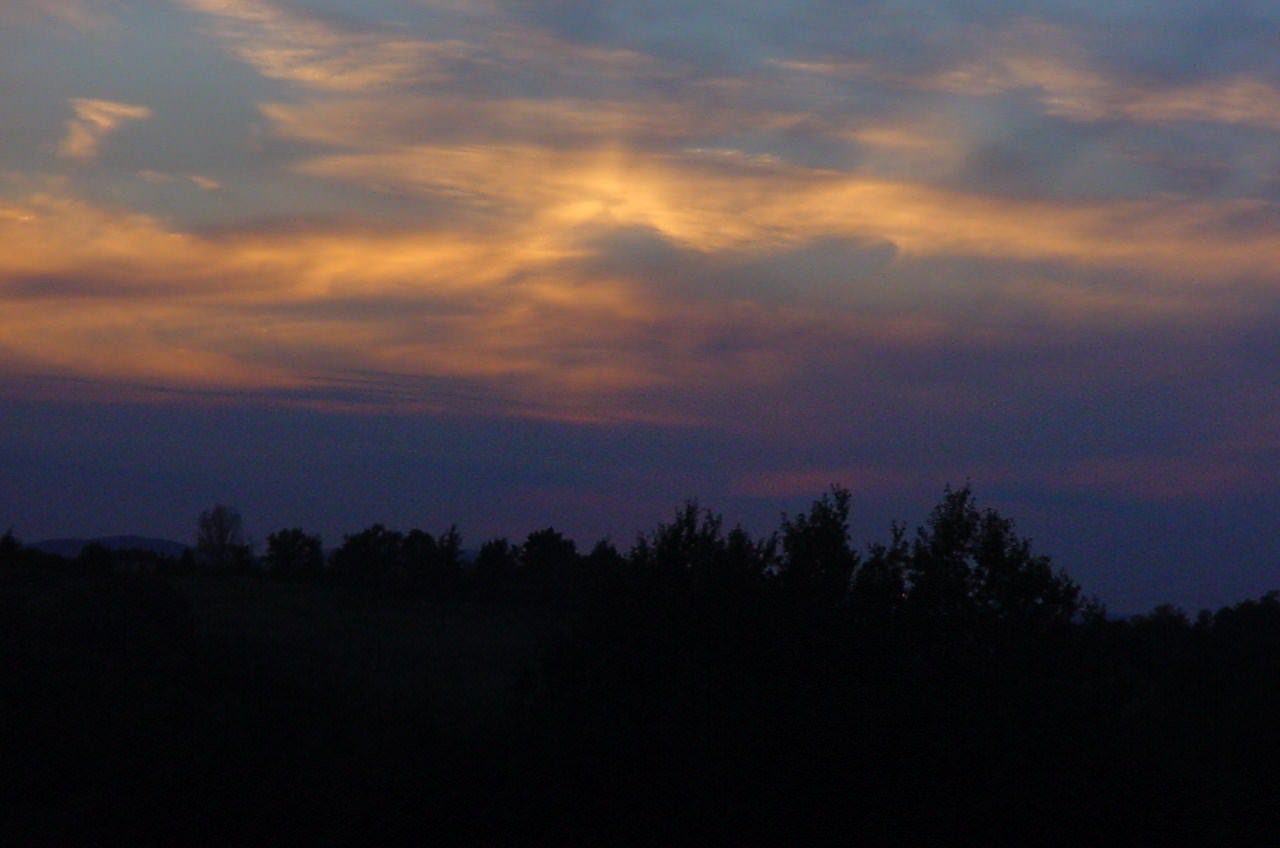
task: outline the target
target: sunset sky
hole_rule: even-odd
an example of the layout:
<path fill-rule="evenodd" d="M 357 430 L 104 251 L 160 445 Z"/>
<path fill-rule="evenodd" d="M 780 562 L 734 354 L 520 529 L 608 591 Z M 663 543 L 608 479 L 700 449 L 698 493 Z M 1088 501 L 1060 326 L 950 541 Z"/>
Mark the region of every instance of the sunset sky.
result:
<path fill-rule="evenodd" d="M 918 524 L 947 485 L 965 482 L 1112 609 L 1141 612 L 1162 601 L 1215 608 L 1280 586 L 1280 9 L 1274 2 L 1029 2 L 1012 14 L 1007 3 L 714 0 L 4 0 L 0 21 L 0 523 L 22 539 L 138 533 L 191 541 L 198 512 L 220 501 L 238 506 L 253 537 L 296 524 L 334 544 L 374 522 L 439 531 L 456 522 L 469 545 L 554 524 L 586 547 L 607 534 L 623 549 L 689 497 L 760 533 L 837 483 L 854 490 L 854 540 L 885 538 L 892 518 Z"/>

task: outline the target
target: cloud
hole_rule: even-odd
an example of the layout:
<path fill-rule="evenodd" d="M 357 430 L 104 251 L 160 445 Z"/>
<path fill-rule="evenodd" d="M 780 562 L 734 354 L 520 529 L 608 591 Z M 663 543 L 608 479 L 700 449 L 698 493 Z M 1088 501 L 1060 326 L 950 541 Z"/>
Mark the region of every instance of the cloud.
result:
<path fill-rule="evenodd" d="M 1092 492 L 1098 494 L 1121 495 L 1141 501 L 1196 501 L 1211 493 L 1216 495 L 1261 494 L 1273 491 L 1276 483 L 1274 470 L 1248 456 L 1219 455 L 1217 451 L 1203 456 L 1181 456 L 1154 458 L 1134 458 L 1112 457 L 1092 459 L 1058 471 L 1047 483 L 1050 487 Z"/>
<path fill-rule="evenodd" d="M 188 8 L 216 19 L 218 34 L 238 58 L 250 65 L 265 77 L 298 83 L 306 87 L 326 91 L 353 92 L 445 78 L 449 67 L 468 58 L 468 45 L 458 40 L 426 41 L 383 30 L 363 28 L 286 5 L 258 0 L 177 0 Z"/>
<path fill-rule="evenodd" d="M 807 116 L 796 112 L 753 110 L 747 113 L 726 109 L 708 109 L 696 102 L 649 97 L 627 99 L 539 97 L 535 98 L 479 97 L 467 95 L 386 95 L 356 99 L 328 99 L 300 104 L 271 102 L 258 107 L 278 137 L 308 144 L 347 148 L 382 148 L 429 140 L 434 144 L 503 143 L 537 144 L 559 149 L 616 146 L 685 150 L 743 130 L 748 126 L 759 132 L 785 129 L 803 122 Z"/>
<path fill-rule="evenodd" d="M 1195 200 L 1159 197 L 1132 200 L 1060 202 L 991 197 L 975 193 L 778 163 L 737 160 L 729 170 L 718 160 L 614 150 L 586 152 L 506 144 L 454 146 L 407 145 L 374 152 L 315 156 L 298 164 L 299 172 L 370 188 L 400 191 L 456 206 L 460 212 L 498 220 L 524 219 L 551 232 L 599 221 L 649 228 L 678 244 L 700 251 L 784 249 L 818 239 L 851 238 L 888 243 L 908 257 L 945 255 L 1124 269 L 1185 280 L 1263 278 L 1280 258 L 1280 237 L 1271 228 L 1240 228 L 1235 222 L 1275 208 L 1261 200 Z"/>
<path fill-rule="evenodd" d="M 606 511 L 641 523 L 685 493 L 735 500 L 771 528 L 781 499 L 812 497 L 837 482 L 886 515 L 948 480 L 1032 505 L 1038 542 L 1048 525 L 1096 578 L 1131 573 L 1137 547 L 1174 525 L 1206 560 L 1240 562 L 1244 498 L 1263 516 L 1280 457 L 1280 288 L 1280 84 L 1274 72 L 1275 11 L 1198 3 L 1003 6 L 986 2 L 890 4 L 713 0 L 700 4 L 515 0 L 172 0 L 168 3 L 0 0 L 1 55 L 48 72 L 16 75 L 0 104 L 13 143 L 0 146 L 0 396 L 49 409 L 48 421 L 81 421 L 67 403 L 102 401 L 124 444 L 155 432 L 155 417 L 234 406 L 209 432 L 211 443 L 250 406 L 278 423 L 239 427 L 264 462 L 232 457 L 217 479 L 279 464 L 273 452 L 334 456 L 308 443 L 321 420 L 342 425 L 323 440 L 350 447 L 323 481 L 306 472 L 301 499 L 338 487 L 374 441 L 395 453 L 368 475 L 378 503 L 422 514 L 421 492 L 444 512 L 475 488 L 475 518 L 502 502 L 562 503 L 598 522 Z M 45 501 L 56 502 L 74 463 L 53 449 Z M 102 452 L 97 431 L 61 438 L 82 459 Z M 121 156 L 112 134 L 150 117 Z M 191 451 L 186 419 L 171 432 L 175 452 Z M 69 167 L 100 155 L 123 168 Z M 124 416 L 121 399 L 148 401 Z"/>
<path fill-rule="evenodd" d="M 846 487 L 854 493 L 873 492 L 882 497 L 888 494 L 914 494 L 935 487 L 939 478 L 934 470 L 908 469 L 901 467 L 867 466 L 817 469 L 751 471 L 737 475 L 728 485 L 728 494 L 733 497 L 776 498 L 810 497 L 828 490 L 834 485 Z"/>
<path fill-rule="evenodd" d="M 519 406 L 558 409 L 570 415 L 605 414 L 609 396 L 628 388 L 667 381 L 641 358 L 615 355 L 608 340 L 630 322 L 648 320 L 654 309 L 623 286 L 566 278 L 555 271 L 557 252 L 548 245 L 507 246 L 493 236 L 294 229 L 273 233 L 225 233 L 213 239 L 173 231 L 154 218 L 104 209 L 66 197 L 45 195 L 7 206 L 0 218 L 0 297 L 8 317 L 0 342 L 26 370 L 120 380 L 149 380 L 207 387 L 304 389 L 356 368 L 409 378 L 481 381 L 492 395 Z M 428 396 L 399 402 L 436 403 Z"/>
<path fill-rule="evenodd" d="M 478 412 L 564 420 L 661 422 L 815 444 L 814 455 L 742 467 L 734 491 L 752 497 L 795 494 L 841 480 L 898 492 L 973 468 L 994 479 L 1071 451 L 1072 486 L 1096 475 L 1114 489 L 1125 474 L 1133 446 L 1118 436 L 1104 444 L 1072 430 L 1104 396 L 1130 397 L 1135 386 L 1173 373 L 1231 375 L 1229 339 L 1274 308 L 1280 207 L 1255 185 L 1238 188 L 1219 175 L 1271 135 L 1274 89 L 1257 67 L 1176 77 L 1145 76 L 1103 58 L 1086 30 L 1033 22 L 893 29 L 909 56 L 872 43 L 888 22 L 881 13 L 842 48 L 828 34 L 774 26 L 795 8 L 738 3 L 748 24 L 727 28 L 707 55 L 657 17 L 630 31 L 635 5 L 396 4 L 406 23 L 368 23 L 266 0 L 179 0 L 216 46 L 258 72 L 235 71 L 228 99 L 258 119 L 235 144 L 174 146 L 117 176 L 78 171 L 40 193 L 23 182 L 0 196 L 0 340 L 6 370 L 202 393 L 260 392 L 286 403 L 359 409 Z M 120 102 L 79 100 L 61 155 L 92 160 L 108 133 L 151 112 Z M 1218 477 L 1188 470 L 1165 488 L 1206 491 Z M 1171 192 L 1157 171 L 1201 172 L 1212 191 L 1187 180 Z M 1196 408 L 1215 428 L 1239 397 Z M 1181 148 L 1185 124 L 1211 124 L 1194 149 Z M 957 36 L 934 53 L 918 50 L 938 27 Z M 709 34 L 718 16 L 698 10 L 693 32 Z M 1129 432 L 1120 414 L 1093 429 Z M 1067 421 L 1045 447 L 1045 419 Z"/>
<path fill-rule="evenodd" d="M 299 397 L 367 396 L 371 403 L 410 403 L 416 387 L 467 384 L 465 397 L 546 415 L 726 420 L 747 392 L 790 393 L 807 369 L 839 368 L 830 351 L 861 351 L 844 364 L 858 372 L 877 367 L 874 352 L 903 358 L 921 410 L 964 407 L 966 389 L 919 377 L 928 351 L 1039 349 L 1036 334 L 1114 338 L 1141 328 L 1232 327 L 1261 298 L 1280 254 L 1272 204 L 1256 199 L 1143 195 L 1068 200 L 1001 195 L 988 185 L 947 183 L 945 173 L 971 167 L 975 145 L 953 113 L 929 108 L 931 95 L 979 99 L 1029 91 L 1044 110 L 1079 116 L 1133 104 L 1057 30 L 1041 32 L 1042 51 L 1007 38 L 987 65 L 965 64 L 959 48 L 929 73 L 890 72 L 879 58 L 843 65 L 787 61 L 791 75 L 752 91 L 752 80 L 674 63 L 664 69 L 633 47 L 500 27 L 483 43 L 415 38 L 412 29 L 368 26 L 269 2 L 182 0 L 213 22 L 221 42 L 268 77 L 298 84 L 294 100 L 271 99 L 259 106 L 272 147 L 263 182 L 305 198 L 328 191 L 341 202 L 313 219 L 262 218 L 203 234 L 162 217 L 119 210 L 61 190 L 16 203 L 3 231 L 24 250 L 0 261 L 0 296 L 27 318 L 5 346 L 49 370 L 183 382 L 205 369 L 202 385 L 271 386 Z M 846 97 L 814 100 L 797 78 L 841 74 L 929 94 L 896 112 Z M 64 154 L 91 158 L 105 133 L 150 113 L 128 104 L 76 100 L 81 141 L 69 135 Z M 530 45 L 570 44 L 588 69 L 545 78 L 543 91 L 522 90 L 552 63 Z M 136 172 L 151 183 L 219 188 L 194 160 Z M 508 89 L 490 89 L 492 68 L 516 67 L 513 56 L 528 59 Z M 821 165 L 805 152 L 820 143 L 847 150 L 847 162 Z M 90 364 L 67 353 L 95 338 L 111 352 Z M 1147 107 L 1152 114 L 1197 113 L 1171 102 Z M 353 371 L 384 376 L 368 384 L 341 376 Z M 379 202 L 394 212 L 370 217 Z M 186 362 L 180 375 L 161 367 Z"/>
<path fill-rule="evenodd" d="M 1040 419 L 1047 373 L 1054 391 L 1091 395 L 1114 360 L 1129 364 L 1102 382 L 1140 380 L 1204 349 L 1198 341 L 1177 357 L 1158 351 L 1141 367 L 1132 353 L 1149 328 L 1206 327 L 1211 314 L 1223 334 L 1249 320 L 1264 292 L 1222 285 L 1212 295 L 1202 274 L 1228 250 L 1231 229 L 1207 239 L 1203 219 L 1182 227 L 1180 261 L 1201 268 L 1181 285 L 1165 279 L 1158 261 L 1125 292 L 1104 262 L 1091 279 L 1066 265 L 1044 278 L 993 263 L 960 278 L 944 254 L 915 271 L 922 259 L 890 250 L 890 242 L 810 241 L 809 233 L 840 229 L 822 219 L 814 232 L 792 216 L 793 233 L 770 243 L 771 218 L 737 241 L 684 239 L 731 217 L 730 210 L 710 209 L 707 223 L 684 229 L 674 212 L 621 205 L 616 215 L 564 215 L 583 189 L 558 194 L 561 177 L 551 172 L 548 186 L 526 214 L 499 218 L 496 226 L 430 230 L 372 228 L 355 222 L 192 234 L 154 217 L 105 208 L 61 194 L 35 195 L 0 208 L 0 301 L 9 320 L 0 332 L 8 370 L 215 391 L 274 391 L 291 403 L 427 410 L 458 408 L 562 419 L 683 422 L 817 436 L 839 418 L 853 433 L 886 418 L 981 419 L 993 394 L 1009 395 L 1000 413 L 1011 421 Z M 685 187 L 676 204 L 723 189 L 678 172 L 665 179 Z M 1031 226 L 1044 224 L 1012 204 L 1006 214 Z M 643 169 L 623 158 L 618 173 L 642 174 Z M 768 397 L 767 407 L 743 418 L 741 410 Z M 829 213 L 843 221 L 854 213 L 847 204 Z M 884 211 L 892 192 L 865 204 Z M 563 164 L 539 159 L 540 170 L 553 172 Z M 787 286 L 784 299 L 771 292 L 771 281 Z M 1139 239 L 1139 253 L 1158 243 Z"/>
<path fill-rule="evenodd" d="M 1184 121 L 1211 122 L 1275 129 L 1280 129 L 1280 87 L 1248 75 L 1233 77 L 1160 90 L 1134 92 L 1119 110 L 1119 114 L 1135 121 L 1161 123 Z"/>
<path fill-rule="evenodd" d="M 113 29 L 117 22 L 113 12 L 114 2 L 90 2 L 86 0 L 7 0 L 0 8 L 0 23 L 13 25 L 32 26 L 48 20 L 78 33 L 95 33 Z"/>
<path fill-rule="evenodd" d="M 204 176 L 192 174 L 178 175 L 147 169 L 137 173 L 140 178 L 149 183 L 160 185 L 172 184 L 179 180 L 186 181 L 205 191 L 218 191 L 221 187 L 221 183 L 217 180 Z"/>
<path fill-rule="evenodd" d="M 980 99 L 1024 90 L 1034 94 L 1045 114 L 1083 122 L 1126 121 L 1143 124 L 1190 122 L 1220 123 L 1275 129 L 1280 128 L 1280 86 L 1249 72 L 1196 79 L 1188 82 L 1129 79 L 1123 72 L 1104 69 L 1085 47 L 1077 31 L 1029 18 L 1001 32 L 979 32 L 971 37 L 971 49 L 979 58 L 964 57 L 949 65 L 923 70 L 899 71 L 881 62 L 862 59 L 824 58 L 776 60 L 772 64 L 788 71 L 871 81 L 892 89 L 912 89 Z"/>
<path fill-rule="evenodd" d="M 97 157 L 100 144 L 106 136 L 116 131 L 127 122 L 149 119 L 153 113 L 148 107 L 104 100 L 77 98 L 70 100 L 77 117 L 67 122 L 66 133 L 57 153 L 60 157 L 89 162 Z"/>

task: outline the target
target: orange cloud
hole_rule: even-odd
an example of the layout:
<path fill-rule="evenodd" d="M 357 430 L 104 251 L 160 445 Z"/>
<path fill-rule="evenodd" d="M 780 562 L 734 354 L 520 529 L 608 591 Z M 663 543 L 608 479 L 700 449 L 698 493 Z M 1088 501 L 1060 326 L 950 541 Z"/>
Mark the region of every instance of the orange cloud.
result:
<path fill-rule="evenodd" d="M 266 77 L 294 82 L 321 90 L 349 92 L 439 78 L 445 66 L 466 56 L 469 48 L 458 40 L 433 42 L 403 37 L 391 32 L 371 33 L 345 28 L 302 10 L 264 0 L 180 0 L 186 7 L 214 18 L 219 23 L 218 33 L 236 56 Z"/>
<path fill-rule="evenodd" d="M 576 278 L 555 268 L 565 253 L 537 243 L 507 245 L 493 236 L 345 231 L 293 231 L 202 236 L 176 232 L 147 216 L 109 211 L 72 199 L 45 195 L 0 209 L 0 346 L 10 353 L 7 371 L 164 382 L 184 386 L 299 389 L 328 383 L 329 375 L 359 369 L 388 374 L 479 381 L 494 398 L 519 405 L 572 409 L 575 416 L 604 412 L 618 393 L 667 382 L 642 356 L 615 355 L 613 340 L 634 324 L 659 319 L 660 311 L 626 283 Z M 430 396 L 395 401 L 432 404 Z"/>
<path fill-rule="evenodd" d="M 1037 92 L 1046 113 L 1078 121 L 1128 120 L 1140 123 L 1206 122 L 1280 129 L 1280 87 L 1255 76 L 1244 74 L 1180 85 L 1144 83 L 1104 72 L 1078 44 L 1071 30 L 1027 19 L 1005 31 L 988 33 L 976 41 L 983 56 L 937 72 L 916 75 L 894 72 L 867 61 L 794 60 L 774 62 L 776 66 L 799 73 L 870 79 L 890 87 L 935 91 L 970 97 L 984 97 L 1021 89 Z"/>
<path fill-rule="evenodd" d="M 1053 263 L 1067 270 L 1050 281 L 1019 273 L 994 283 L 968 282 L 1069 326 L 1112 328 L 1144 323 L 1168 325 L 1211 316 L 1225 324 L 1248 314 L 1248 286 L 1261 286 L 1280 261 L 1280 235 L 1238 222 L 1270 212 L 1262 201 L 1156 199 L 1058 203 L 991 197 L 714 149 L 655 151 L 599 141 L 611 132 L 606 105 L 570 101 L 516 106 L 516 128 L 535 123 L 536 114 L 582 131 L 583 146 L 566 148 L 530 142 L 423 144 L 376 100 L 364 109 L 348 103 L 263 109 L 280 134 L 343 149 L 298 160 L 297 176 L 401 194 L 448 212 L 426 229 L 412 222 L 379 231 L 346 223 L 200 236 L 154 217 L 96 206 L 57 190 L 13 201 L 0 211 L 0 298 L 7 312 L 0 343 L 27 369 L 202 383 L 304 388 L 346 367 L 427 379 L 471 380 L 507 402 L 575 414 L 698 415 L 671 399 L 661 409 L 634 400 L 648 393 L 781 386 L 814 351 L 795 340 L 928 347 L 964 319 L 941 297 L 922 302 L 889 289 L 860 301 L 902 302 L 905 312 L 876 308 L 864 315 L 838 298 L 799 299 L 790 311 L 753 312 L 753 293 L 723 274 L 714 293 L 703 292 L 700 274 L 755 257 L 777 256 L 825 239 L 893 245 L 898 264 L 924 257 L 973 258 L 1002 263 Z M 676 258 L 657 271 L 595 263 L 611 249 L 601 233 L 648 232 Z M 107 115 L 98 125 L 141 117 L 137 107 L 85 100 L 85 113 Z M 1070 269 L 1121 276 L 1125 284 L 1070 281 Z M 831 290 L 868 285 L 852 273 L 824 284 Z M 618 119 L 624 137 L 645 121 L 625 109 Z M 672 138 L 694 115 L 674 108 Z M 747 344 L 718 344 L 732 324 Z M 1004 335 L 999 323 L 966 331 Z"/>
<path fill-rule="evenodd" d="M 450 144 L 540 144 L 585 150 L 657 142 L 683 144 L 690 138 L 713 137 L 742 130 L 745 115 L 729 109 L 709 110 L 699 104 L 670 99 L 646 98 L 631 100 L 565 98 L 484 98 L 442 95 L 426 96 L 400 94 L 349 98 L 332 97 L 299 103 L 264 103 L 258 108 L 271 122 L 275 135 L 294 141 L 352 149 L 393 148 L 411 143 Z M 805 121 L 804 113 L 752 110 L 749 120 L 755 131 L 785 129 Z"/>
<path fill-rule="evenodd" d="M 66 135 L 59 148 L 59 156 L 84 161 L 96 158 L 100 144 L 107 135 L 117 130 L 126 122 L 149 119 L 153 113 L 148 107 L 103 100 L 76 98 L 71 101 L 76 117 L 68 122 Z"/>
<path fill-rule="evenodd" d="M 107 3 L 84 0 L 6 0 L 5 4 L 0 4 L 0 23 L 12 25 L 31 25 L 50 20 L 77 32 L 99 32 L 113 27 L 116 22 Z"/>
<path fill-rule="evenodd" d="M 402 377 L 410 382 L 389 392 L 371 387 L 371 402 L 434 407 L 448 402 L 413 381 L 462 380 L 475 389 L 469 400 L 532 414 L 588 419 L 697 420 L 699 413 L 679 397 L 710 391 L 727 394 L 786 381 L 799 362 L 790 342 L 822 328 L 823 336 L 917 341 L 920 321 L 828 316 L 804 306 L 781 309 L 741 302 L 674 296 L 640 274 L 591 270 L 593 250 L 577 228 L 549 224 L 540 217 L 491 230 L 382 231 L 336 226 L 203 235 L 180 231 L 154 217 L 104 208 L 51 192 L 0 207 L 0 344 L 8 353 L 6 371 L 226 389 L 325 390 L 351 370 Z"/>
<path fill-rule="evenodd" d="M 456 132 L 438 127 L 468 127 L 457 102 L 445 98 L 389 98 L 261 107 L 278 136 L 340 150 L 299 160 L 294 169 L 300 174 L 424 200 L 456 210 L 459 218 L 485 227 L 523 222 L 543 240 L 565 240 L 573 229 L 598 223 L 649 228 L 690 250 L 767 252 L 820 239 L 849 238 L 892 243 L 904 256 L 952 256 L 1113 269 L 1196 285 L 1266 276 L 1280 258 L 1280 238 L 1267 228 L 1243 228 L 1234 222 L 1267 212 L 1262 201 L 1158 196 L 1143 199 L 1061 202 L 999 197 L 929 186 L 918 179 L 920 169 L 933 172 L 962 162 L 967 150 L 936 118 L 830 130 L 872 148 L 901 178 L 805 166 L 774 156 L 674 145 L 680 139 L 730 132 L 744 117 L 732 111 L 709 117 L 688 104 L 674 104 L 647 117 L 640 106 L 571 100 L 475 102 L 476 127 Z M 783 111 L 757 115 L 767 127 L 784 128 L 799 118 Z M 1052 75 L 1038 64 L 1021 74 L 1046 80 Z M 645 145 L 636 139 L 663 137 L 662 145 Z"/>
<path fill-rule="evenodd" d="M 1254 126 L 1272 129 L 1280 128 L 1280 87 L 1246 75 L 1239 75 L 1228 78 L 1161 90 L 1136 92 L 1123 108 L 1124 116 L 1143 122 L 1162 123 L 1177 121 L 1195 121 Z"/>
<path fill-rule="evenodd" d="M 195 174 L 177 175 L 148 169 L 138 172 L 138 177 L 149 183 L 162 185 L 171 184 L 179 180 L 188 181 L 200 189 L 207 191 L 218 191 L 221 187 L 221 183 L 214 179 Z"/>
<path fill-rule="evenodd" d="M 1247 287 L 1263 285 L 1280 262 L 1280 239 L 1270 227 L 1240 224 L 1272 213 L 1263 201 L 1155 197 L 1129 201 L 1047 202 L 932 187 L 908 174 L 893 178 L 790 162 L 783 147 L 772 156 L 716 147 L 716 140 L 746 128 L 785 131 L 805 124 L 806 116 L 779 109 L 700 108 L 695 99 L 484 98 L 387 92 L 444 66 L 454 47 L 344 27 L 279 4 L 249 0 L 184 0 L 220 22 L 226 43 L 265 75 L 305 84 L 316 100 L 260 106 L 276 137 L 308 145 L 281 179 L 397 194 L 407 212 L 381 232 L 348 222 L 202 235 L 158 218 L 95 206 L 61 190 L 25 197 L 0 211 L 0 301 L 7 311 L 0 342 L 27 369 L 217 385 L 307 388 L 350 368 L 417 379 L 470 381 L 504 401 L 551 414 L 697 417 L 692 404 L 637 402 L 641 395 L 782 386 L 816 351 L 797 339 L 820 337 L 825 343 L 928 347 L 968 320 L 943 296 L 921 301 L 887 287 L 847 299 L 798 293 L 790 311 L 759 312 L 756 292 L 724 271 L 707 291 L 702 276 L 751 260 L 786 255 L 823 240 L 892 245 L 884 277 L 921 258 L 977 259 L 1010 267 L 1053 264 L 1058 275 L 1013 271 L 998 281 L 939 282 L 934 290 L 971 285 L 1065 325 L 1090 328 L 1238 319 L 1248 310 Z M 929 83 L 959 92 L 1037 86 L 1056 110 L 1137 109 L 1106 80 L 1051 53 L 1037 57 L 1005 52 L 996 73 L 974 69 Z M 964 145 L 946 138 L 941 120 L 887 119 L 853 129 L 834 121 L 820 129 L 905 161 L 961 160 Z M 62 155 L 90 160 L 108 133 L 151 114 L 144 106 L 79 99 Z M 610 265 L 609 233 L 651 233 L 637 263 Z M 632 52 L 602 51 L 590 61 L 657 72 Z M 137 174 L 150 182 L 183 179 L 211 191 L 219 183 L 207 177 L 150 170 Z M 874 289 L 860 271 L 822 281 L 827 291 Z M 1150 115 L 1199 114 L 1186 101 L 1147 101 Z M 1010 332 L 997 321 L 964 331 L 998 345 Z M 1219 108 L 1229 117 L 1254 90 L 1244 86 Z M 657 271 L 645 265 L 646 250 L 671 254 Z M 784 290 L 786 267 L 768 270 Z"/>
<path fill-rule="evenodd" d="M 1004 260 L 1061 262 L 1084 267 L 1116 268 L 1198 283 L 1264 276 L 1280 261 L 1280 237 L 1270 230 L 1233 227 L 1231 221 L 1263 212 L 1269 205 L 1255 200 L 1189 200 L 1174 198 L 1066 203 L 990 197 L 903 182 L 788 165 L 777 160 L 737 161 L 731 170 L 705 157 L 639 153 L 620 149 L 589 152 L 507 144 L 442 146 L 408 145 L 371 152 L 316 156 L 296 166 L 303 174 L 436 199 L 476 213 L 534 221 L 548 234 L 599 221 L 652 228 L 672 240 L 699 251 L 766 250 L 833 236 L 891 242 L 905 255 L 978 257 Z"/>

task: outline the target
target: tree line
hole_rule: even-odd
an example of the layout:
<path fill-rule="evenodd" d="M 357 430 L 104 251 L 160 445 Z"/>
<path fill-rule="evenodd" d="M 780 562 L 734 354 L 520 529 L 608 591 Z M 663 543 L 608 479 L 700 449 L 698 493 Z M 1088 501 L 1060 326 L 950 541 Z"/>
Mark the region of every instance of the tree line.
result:
<path fill-rule="evenodd" d="M 64 564 L 0 537 L 0 667 L 8 670 L 0 701 L 0 749 L 11 766 L 14 822 L 100 823 L 116 816 L 113 833 L 137 834 L 129 809 L 180 810 L 145 834 L 181 837 L 184 815 L 201 815 L 222 845 L 313 829 L 316 842 L 335 843 L 446 835 L 481 842 L 776 840 L 789 842 L 1107 844 L 1120 840 L 1235 843 L 1280 824 L 1280 725 L 1280 593 L 1192 616 L 1168 605 L 1131 619 L 1115 620 L 997 511 L 982 507 L 966 486 L 947 489 L 919 527 L 893 524 L 885 540 L 857 547 L 849 537 L 850 492 L 835 486 L 766 536 L 755 536 L 690 501 L 623 551 L 605 540 L 584 551 L 551 527 L 517 542 L 494 538 L 468 554 L 455 526 L 438 533 L 370 526 L 326 553 L 319 537 L 294 528 L 274 532 L 255 558 L 234 509 L 218 506 L 199 517 L 196 545 L 184 561 L 88 550 Z M 223 578 L 322 610 L 371 608 L 370 629 L 406 596 L 415 610 L 541 608 L 558 622 L 517 677 L 497 714 L 452 714 L 427 701 L 303 679 L 271 665 L 244 643 L 220 641 L 198 627 L 171 585 L 222 584 Z M 48 583 L 41 575 L 60 569 L 95 578 Z M 335 608 L 329 597 L 373 600 Z M 165 582 L 166 568 L 197 578 Z M 153 575 L 119 575 L 130 563 Z M 364 639 L 359 627 L 332 638 Z"/>
<path fill-rule="evenodd" d="M 243 535 L 241 517 L 233 507 L 218 505 L 200 515 L 192 561 L 209 568 L 261 572 L 285 579 L 331 580 L 452 594 L 466 591 L 488 597 L 518 597 L 564 605 L 583 603 L 601 584 L 645 577 L 683 582 L 696 592 L 775 591 L 815 604 L 840 604 L 861 616 L 1016 621 L 1029 625 L 1068 622 L 1090 608 L 1077 584 L 1017 533 L 1014 522 L 990 508 L 980 509 L 970 487 L 948 488 L 923 525 L 909 538 L 904 524 L 893 524 L 888 542 L 856 547 L 849 534 L 850 491 L 835 485 L 799 515 L 783 516 L 780 528 L 758 539 L 739 526 L 726 530 L 722 517 L 690 500 L 677 509 L 671 520 L 644 534 L 625 553 L 605 538 L 584 555 L 573 540 L 551 527 L 533 531 L 519 544 L 504 538 L 491 539 L 469 556 L 456 525 L 436 535 L 418 528 L 402 532 L 377 524 L 345 537 L 339 547 L 326 556 L 321 537 L 298 528 L 281 529 L 268 535 L 263 556 L 255 558 Z"/>

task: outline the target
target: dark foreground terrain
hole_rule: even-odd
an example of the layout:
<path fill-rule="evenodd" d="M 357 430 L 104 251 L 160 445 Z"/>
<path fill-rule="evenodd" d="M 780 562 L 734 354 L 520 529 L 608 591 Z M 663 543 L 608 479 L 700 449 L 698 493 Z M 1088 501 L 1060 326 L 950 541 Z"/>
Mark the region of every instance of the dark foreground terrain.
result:
<path fill-rule="evenodd" d="M 3 830 L 22 844 L 77 844 L 80 840 L 131 837 L 211 844 L 258 844 L 272 837 L 303 837 L 326 844 L 352 844 L 408 832 L 482 836 L 501 832 L 508 812 L 497 799 L 512 796 L 506 752 L 516 686 L 553 628 L 554 616 L 537 608 L 398 598 L 365 588 L 287 584 L 227 575 L 82 575 L 53 571 L 7 576 L 0 588 L 0 667 L 4 675 L 0 706 Z"/>
<path fill-rule="evenodd" d="M 0 569 L 0 835 L 7 844 L 107 844 L 126 839 L 187 844 L 502 843 L 752 841 L 811 843 L 1077 844 L 1257 842 L 1280 820 L 1280 599 L 1269 595 L 1190 620 L 1168 607 L 1131 621 L 1111 621 L 999 524 L 985 525 L 998 540 L 936 512 L 920 537 L 853 553 L 844 541 L 839 500 L 823 500 L 767 544 L 721 532 L 712 517 L 686 509 L 624 556 L 600 548 L 522 583 L 452 583 L 337 578 L 281 579 L 165 564 L 145 574 L 10 549 Z M 965 577 L 963 592 L 945 592 L 939 574 Z"/>

